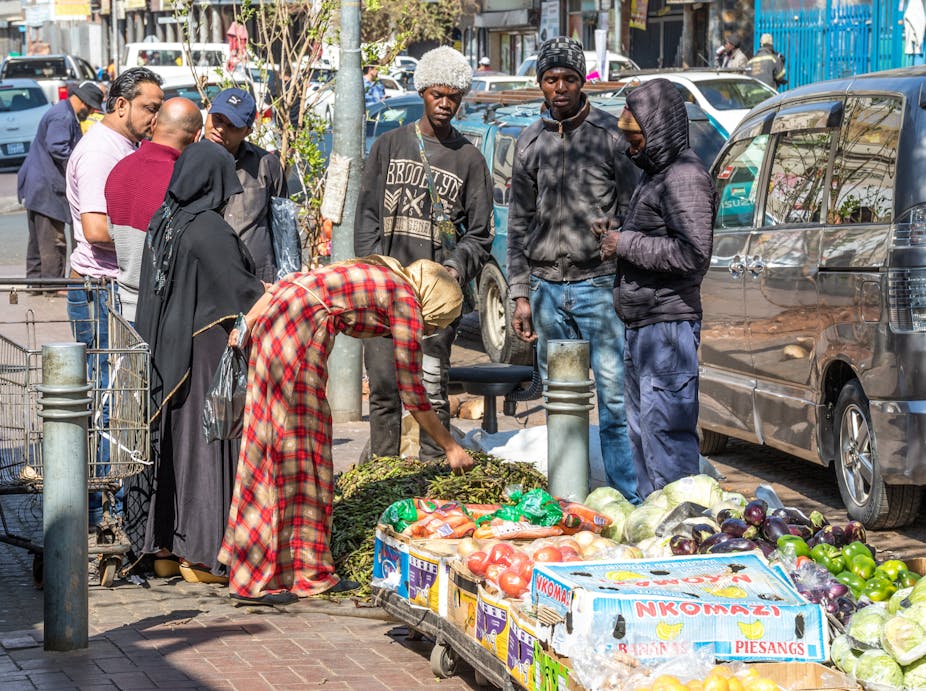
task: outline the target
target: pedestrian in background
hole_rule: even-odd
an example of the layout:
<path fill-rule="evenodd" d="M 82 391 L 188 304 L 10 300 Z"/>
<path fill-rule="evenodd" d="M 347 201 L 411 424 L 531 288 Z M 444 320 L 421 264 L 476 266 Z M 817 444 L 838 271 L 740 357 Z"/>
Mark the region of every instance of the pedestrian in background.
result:
<path fill-rule="evenodd" d="M 378 81 L 379 67 L 374 65 L 367 65 L 363 67 L 363 83 L 365 107 L 368 111 L 374 105 L 385 100 L 385 88 L 382 83 Z"/>
<path fill-rule="evenodd" d="M 64 278 L 67 242 L 65 227 L 71 220 L 65 189 L 67 162 L 82 136 L 80 125 L 92 112 L 102 110 L 103 93 L 99 86 L 87 80 L 75 88 L 68 97 L 58 102 L 45 112 L 37 127 L 36 134 L 17 176 L 17 190 L 19 202 L 26 208 L 29 233 L 26 258 L 26 278 Z"/>
<path fill-rule="evenodd" d="M 230 88 L 219 93 L 213 101 L 206 119 L 205 138 L 221 145 L 234 156 L 237 176 L 243 191 L 229 200 L 224 212 L 224 219 L 239 235 L 255 262 L 257 276 L 263 281 L 270 283 L 276 280 L 276 268 L 271 231 L 271 198 L 286 196 L 286 184 L 284 172 L 278 156 L 246 140 L 251 133 L 256 116 L 256 102 L 249 92 L 238 88 Z"/>
<path fill-rule="evenodd" d="M 331 451 L 332 419 L 326 396 L 327 361 L 337 333 L 364 339 L 389 334 L 394 345 L 395 388 L 417 422 L 442 446 L 451 468 L 464 470 L 474 463 L 433 412 L 422 384 L 422 345 L 429 334 L 446 327 L 459 316 L 463 299 L 458 283 L 443 266 L 428 260 L 418 260 L 405 269 L 395 259 L 374 256 L 338 263 L 309 272 L 291 274 L 269 289 L 245 317 L 252 339 L 242 448 L 235 483 L 234 498 L 219 559 L 230 568 L 230 598 L 258 604 L 286 604 L 302 597 L 352 590 L 361 584 L 337 577 L 329 545 L 334 487 Z M 230 344 L 239 338 L 236 331 L 229 335 Z"/>
<path fill-rule="evenodd" d="M 483 155 L 450 124 L 471 84 L 473 70 L 463 55 L 450 47 L 440 47 L 424 54 L 415 72 L 415 85 L 425 104 L 422 119 L 377 137 L 365 164 L 357 207 L 354 251 L 357 256 L 388 255 L 406 266 L 421 258 L 440 262 L 462 286 L 476 277 L 487 259 L 494 233 L 491 177 Z M 398 389 L 392 338 L 380 337 L 364 341 L 364 363 L 370 386 L 371 451 L 374 456 L 396 456 L 400 455 L 402 404 Z M 449 428 L 450 412 L 448 398 L 450 353 L 456 330 L 449 324 L 423 343 L 423 381 L 431 404 L 444 425 Z M 443 448 L 427 434 L 422 432 L 420 456 L 426 460 L 443 456 Z"/>
<path fill-rule="evenodd" d="M 690 148 L 686 106 L 674 84 L 662 78 L 644 83 L 630 93 L 618 123 L 629 143 L 628 156 L 644 172 L 622 221 L 596 227 L 602 237 L 602 257 L 618 261 L 619 281 L 614 291 L 614 305 L 627 330 L 624 360 L 626 412 L 640 495 L 644 497 L 671 482 L 699 472 L 699 445 L 697 429 L 699 381 L 697 351 L 700 340 L 702 309 L 700 287 L 709 265 L 712 248 L 712 231 L 718 203 L 713 181 L 696 153 Z"/>
<path fill-rule="evenodd" d="M 106 114 L 101 121 L 86 133 L 74 148 L 66 169 L 66 190 L 75 242 L 75 246 L 70 259 L 72 279 L 115 279 L 118 274 L 118 265 L 109 229 L 105 191 L 105 183 L 113 167 L 123 158 L 133 152 L 140 141 L 149 137 L 163 98 L 160 77 L 146 68 L 133 68 L 123 73 L 112 83 L 106 102 Z M 68 291 L 67 310 L 75 340 L 86 344 L 88 349 L 106 350 L 109 346 L 108 321 L 109 300 L 106 289 L 89 290 L 77 285 Z M 88 355 L 88 378 L 104 390 L 109 384 L 108 366 L 105 355 Z M 95 492 L 90 498 L 90 523 L 95 526 L 103 517 L 100 494 Z M 108 443 L 100 443 L 96 469 L 100 475 L 108 472 Z M 108 406 L 104 404 L 99 407 L 100 423 L 104 429 L 108 426 Z"/>
<path fill-rule="evenodd" d="M 741 41 L 739 34 L 732 33 L 726 38 L 722 47 L 718 49 L 717 56 L 719 67 L 726 69 L 741 69 L 747 67 L 748 59 L 744 52 L 740 49 Z"/>
<path fill-rule="evenodd" d="M 477 69 L 477 72 L 492 72 L 491 62 L 489 57 L 485 56 L 480 58 Z"/>
<path fill-rule="evenodd" d="M 563 36 L 542 43 L 537 60 L 537 77 L 546 102 L 542 116 L 519 135 L 512 171 L 507 250 L 509 293 L 516 303 L 511 328 L 520 339 L 537 343 L 540 376 L 547 377 L 547 343 L 554 339 L 587 339 L 597 392 L 600 443 L 609 484 L 631 501 L 637 501 L 635 473 L 626 430 L 623 375 L 624 329 L 619 320 L 613 318 L 613 289 L 617 268 L 614 258 L 602 259 L 592 223 L 603 215 L 619 216 L 626 208 L 638 174 L 624 154 L 627 144 L 617 125 L 617 119 L 590 104 L 583 90 L 586 68 L 582 44 Z"/>
<path fill-rule="evenodd" d="M 755 55 L 747 64 L 753 77 L 776 89 L 781 85 L 787 83 L 786 72 L 783 56 L 774 49 L 772 34 L 764 33 L 760 39 L 760 48 Z"/>
<path fill-rule="evenodd" d="M 230 506 L 240 440 L 205 441 L 202 424 L 205 399 L 237 314 L 249 311 L 264 292 L 264 286 L 254 274 L 255 266 L 239 237 L 221 216 L 221 209 L 233 195 L 242 193 L 233 158 L 222 146 L 203 140 L 186 148 L 175 163 L 166 198 L 149 225 L 142 261 L 136 328 L 151 350 L 152 461 L 155 484 L 149 506 L 143 552 L 182 559 L 179 568 L 185 580 L 203 582 L 226 582 L 225 566 L 216 561 Z"/>

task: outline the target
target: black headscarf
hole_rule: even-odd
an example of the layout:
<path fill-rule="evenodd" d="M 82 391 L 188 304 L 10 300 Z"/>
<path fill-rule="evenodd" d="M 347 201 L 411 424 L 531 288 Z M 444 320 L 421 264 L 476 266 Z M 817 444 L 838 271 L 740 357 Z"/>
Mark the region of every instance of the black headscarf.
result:
<path fill-rule="evenodd" d="M 263 292 L 263 286 L 254 274 L 254 262 L 234 231 L 218 212 L 231 196 L 242 191 L 235 173 L 234 157 L 221 146 L 212 142 L 202 141 L 186 148 L 176 162 L 164 202 L 155 214 L 149 226 L 142 261 L 136 329 L 151 347 L 152 367 L 151 385 L 152 417 L 156 417 L 164 403 L 180 389 L 191 368 L 193 336 L 217 324 L 229 325 L 238 312 L 247 312 Z"/>

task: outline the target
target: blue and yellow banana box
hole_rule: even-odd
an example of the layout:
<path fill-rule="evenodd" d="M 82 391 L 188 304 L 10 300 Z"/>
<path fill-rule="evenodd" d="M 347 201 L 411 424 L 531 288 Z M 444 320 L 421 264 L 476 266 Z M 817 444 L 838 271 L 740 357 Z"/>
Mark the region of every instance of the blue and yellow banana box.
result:
<path fill-rule="evenodd" d="M 826 661 L 828 657 L 828 629 L 823 607 L 805 602 L 781 571 L 772 568 L 756 553 L 716 555 L 703 555 L 619 562 L 581 562 L 535 565 L 531 588 L 532 602 L 549 616 L 558 616 L 562 622 L 553 627 L 549 642 L 557 653 L 570 657 L 574 648 L 592 639 L 606 652 L 613 651 L 631 655 L 648 664 L 690 653 L 698 648 L 711 647 L 717 660 L 770 661 Z"/>
<path fill-rule="evenodd" d="M 403 598 L 408 598 L 409 560 L 409 539 L 396 533 L 389 527 L 380 526 L 376 529 L 374 545 L 374 560 L 371 584 L 376 587 L 394 591 Z"/>

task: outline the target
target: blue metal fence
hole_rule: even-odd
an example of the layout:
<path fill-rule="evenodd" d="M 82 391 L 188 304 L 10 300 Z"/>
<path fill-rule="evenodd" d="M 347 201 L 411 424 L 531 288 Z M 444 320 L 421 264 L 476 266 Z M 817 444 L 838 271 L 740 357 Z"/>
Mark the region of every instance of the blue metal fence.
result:
<path fill-rule="evenodd" d="M 903 13 L 897 0 L 874 0 L 870 2 L 845 0 L 757 0 L 754 27 L 756 50 L 762 33 L 772 34 L 776 50 L 785 56 L 789 88 L 819 81 L 903 66 Z"/>

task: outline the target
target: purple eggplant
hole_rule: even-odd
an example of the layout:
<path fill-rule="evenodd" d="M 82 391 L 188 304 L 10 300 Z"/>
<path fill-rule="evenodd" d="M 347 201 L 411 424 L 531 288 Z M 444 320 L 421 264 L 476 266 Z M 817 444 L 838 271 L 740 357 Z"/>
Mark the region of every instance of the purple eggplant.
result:
<path fill-rule="evenodd" d="M 766 518 L 768 508 L 766 502 L 760 499 L 756 499 L 748 503 L 744 509 L 743 513 L 743 517 L 746 522 L 757 527 L 761 525 Z"/>
<path fill-rule="evenodd" d="M 689 538 L 682 535 L 675 535 L 670 539 L 669 546 L 673 555 L 687 555 L 696 554 L 698 550 L 698 544 L 693 538 Z"/>
<path fill-rule="evenodd" d="M 857 521 L 850 521 L 843 529 L 846 536 L 847 544 L 856 541 L 865 543 L 867 539 L 867 531 L 861 522 Z"/>
<path fill-rule="evenodd" d="M 835 539 L 835 545 L 838 547 L 843 547 L 849 544 L 845 530 L 839 526 L 827 525 L 829 526 L 824 526 L 823 530 L 831 529 L 831 531 Z"/>
<path fill-rule="evenodd" d="M 792 522 L 790 514 L 786 508 L 777 508 L 768 512 L 768 517 L 780 518 L 781 519 L 788 523 Z"/>
<path fill-rule="evenodd" d="M 801 524 L 788 524 L 788 529 L 790 534 L 800 537 L 806 541 L 809 541 L 813 537 L 813 533 L 809 527 Z"/>
<path fill-rule="evenodd" d="M 756 543 L 751 540 L 743 538 L 731 538 L 731 539 L 716 543 L 707 549 L 707 554 L 716 554 L 753 551 L 757 549 Z"/>
<path fill-rule="evenodd" d="M 743 520 L 738 518 L 727 518 L 721 525 L 721 531 L 735 537 L 743 537 L 745 532 L 749 529 L 754 527 L 750 525 Z"/>
<path fill-rule="evenodd" d="M 739 519 L 742 518 L 742 513 L 735 509 L 729 508 L 725 508 L 718 512 L 716 516 L 716 521 L 721 525 L 727 520 L 733 518 Z"/>
<path fill-rule="evenodd" d="M 809 528 L 813 527 L 810 519 L 798 509 L 793 507 L 786 507 L 784 510 L 787 514 L 786 522 L 790 524 L 794 524 L 806 526 Z"/>
<path fill-rule="evenodd" d="M 848 586 L 834 579 L 827 584 L 827 597 L 833 600 L 835 600 L 848 594 L 849 590 Z"/>
<path fill-rule="evenodd" d="M 716 529 L 709 525 L 704 523 L 699 523 L 691 525 L 690 529 L 692 537 L 699 545 L 705 540 L 717 533 Z"/>
<path fill-rule="evenodd" d="M 719 532 L 708 537 L 700 543 L 698 551 L 701 554 L 706 554 L 710 548 L 716 545 L 731 540 L 738 539 L 740 538 L 734 538 L 733 536 L 723 532 Z"/>
<path fill-rule="evenodd" d="M 877 560 L 877 548 L 869 543 L 866 543 L 865 546 L 867 547 L 871 554 L 872 558 L 873 559 Z"/>
<path fill-rule="evenodd" d="M 754 541 L 757 547 L 763 554 L 766 558 L 770 558 L 772 554 L 776 549 L 776 545 L 767 541 L 758 539 Z"/>
<path fill-rule="evenodd" d="M 778 538 L 787 535 L 791 534 L 789 530 L 788 525 L 783 519 L 775 517 L 769 517 L 761 524 L 761 534 L 770 542 L 777 542 Z"/>
<path fill-rule="evenodd" d="M 818 544 L 828 544 L 836 547 L 836 537 L 832 532 L 832 530 L 827 530 L 825 529 L 831 526 L 826 526 L 815 533 L 811 539 L 814 544 L 812 545 L 808 541 L 808 546 L 816 546 Z"/>

